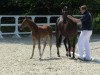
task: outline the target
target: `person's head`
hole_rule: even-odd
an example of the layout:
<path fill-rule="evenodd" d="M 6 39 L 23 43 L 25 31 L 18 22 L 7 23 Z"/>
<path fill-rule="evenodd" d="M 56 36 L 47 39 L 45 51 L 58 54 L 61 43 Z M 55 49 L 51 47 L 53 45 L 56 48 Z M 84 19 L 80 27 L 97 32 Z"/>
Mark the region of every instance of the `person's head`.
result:
<path fill-rule="evenodd" d="M 80 10 L 80 12 L 83 14 L 86 10 L 87 12 L 87 6 L 86 5 L 82 5 L 80 8 L 79 6 Z"/>

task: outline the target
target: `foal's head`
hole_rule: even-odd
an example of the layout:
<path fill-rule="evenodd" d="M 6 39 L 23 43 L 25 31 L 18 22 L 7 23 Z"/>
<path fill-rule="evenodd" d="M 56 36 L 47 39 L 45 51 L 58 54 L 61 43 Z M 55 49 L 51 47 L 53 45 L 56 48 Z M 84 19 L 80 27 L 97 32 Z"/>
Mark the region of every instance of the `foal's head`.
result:
<path fill-rule="evenodd" d="M 25 15 L 25 18 L 22 22 L 20 27 L 21 31 L 22 29 L 28 26 L 28 21 L 27 23 L 28 19 Z"/>
<path fill-rule="evenodd" d="M 29 19 L 25 16 L 25 18 L 21 24 L 20 28 L 21 30 L 26 27 L 27 27 L 31 30 L 37 29 L 38 27 L 36 24 L 36 23 Z"/>

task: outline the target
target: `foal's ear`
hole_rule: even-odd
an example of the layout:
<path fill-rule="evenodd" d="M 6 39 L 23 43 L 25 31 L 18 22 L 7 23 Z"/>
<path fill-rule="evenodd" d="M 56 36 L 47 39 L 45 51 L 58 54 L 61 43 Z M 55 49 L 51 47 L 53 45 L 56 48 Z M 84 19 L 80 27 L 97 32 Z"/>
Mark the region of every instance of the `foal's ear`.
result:
<path fill-rule="evenodd" d="M 26 15 L 25 14 L 25 19 L 28 19 Z"/>

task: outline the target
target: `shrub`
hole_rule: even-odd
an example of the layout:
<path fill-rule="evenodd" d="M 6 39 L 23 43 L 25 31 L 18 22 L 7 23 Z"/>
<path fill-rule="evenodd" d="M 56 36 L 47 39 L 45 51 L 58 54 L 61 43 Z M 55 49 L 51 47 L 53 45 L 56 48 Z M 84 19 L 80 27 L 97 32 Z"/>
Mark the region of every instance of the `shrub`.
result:
<path fill-rule="evenodd" d="M 93 32 L 96 33 L 100 33 L 100 14 L 98 14 L 93 20 Z"/>

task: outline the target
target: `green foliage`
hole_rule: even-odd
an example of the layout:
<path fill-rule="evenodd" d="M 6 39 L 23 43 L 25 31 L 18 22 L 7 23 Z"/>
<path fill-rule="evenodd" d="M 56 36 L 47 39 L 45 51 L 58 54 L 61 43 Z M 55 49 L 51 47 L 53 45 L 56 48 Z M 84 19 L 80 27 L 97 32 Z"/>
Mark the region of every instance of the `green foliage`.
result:
<path fill-rule="evenodd" d="M 100 30 L 100 14 L 98 14 L 93 20 L 93 24 L 94 28 L 98 29 L 99 28 Z"/>
<path fill-rule="evenodd" d="M 100 29 L 99 28 L 100 28 L 99 24 L 100 26 L 100 0 L 48 0 L 50 1 L 46 0 L 0 0 L 0 15 L 26 15 L 24 14 L 31 15 L 55 15 L 59 14 L 57 15 L 61 14 L 61 10 L 63 6 L 67 5 L 71 10 L 72 13 L 75 14 L 80 14 L 79 9 L 80 6 L 84 4 L 86 4 L 88 7 L 88 9 L 92 14 L 94 18 L 93 23 L 94 29 L 97 29 L 98 27 L 99 30 L 98 31 L 95 32 L 99 32 L 99 31 Z"/>
<path fill-rule="evenodd" d="M 94 33 L 100 33 L 100 14 L 99 14 L 93 19 L 93 23 Z"/>
<path fill-rule="evenodd" d="M 49 14 L 47 15 L 52 14 L 61 14 L 61 11 L 62 7 L 66 5 L 70 7 L 72 12 L 75 14 L 79 14 L 79 6 L 84 5 L 82 4 L 86 4 L 89 8 L 90 11 L 94 13 L 92 14 L 97 13 L 99 13 L 100 11 L 100 7 L 99 9 L 100 5 L 100 1 L 98 0 L 48 0 L 50 1 L 46 0 L 0 0 L 0 10 L 1 8 L 0 12 L 1 16 L 3 14 L 9 15 L 7 14 L 11 15 L 14 14 L 12 15 L 16 14 L 14 15 L 18 14 L 17 15 L 25 14 L 29 14 L 33 15 L 31 14 L 35 15 L 34 14 L 38 15 L 41 14 L 41 15 L 46 14 L 44 15 Z"/>

